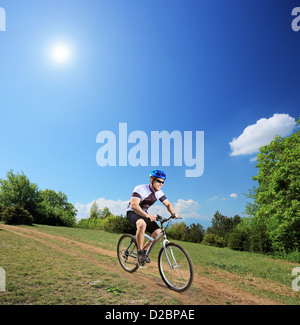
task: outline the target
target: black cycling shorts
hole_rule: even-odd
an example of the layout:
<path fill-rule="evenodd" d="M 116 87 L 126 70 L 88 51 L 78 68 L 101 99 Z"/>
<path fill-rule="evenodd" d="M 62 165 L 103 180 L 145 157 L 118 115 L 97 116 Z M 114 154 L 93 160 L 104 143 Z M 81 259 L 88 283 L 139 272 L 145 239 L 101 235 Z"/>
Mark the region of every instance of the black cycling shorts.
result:
<path fill-rule="evenodd" d="M 130 223 L 134 226 L 136 227 L 136 224 L 137 220 L 142 219 L 146 222 L 147 228 L 146 226 L 146 231 L 150 233 L 151 235 L 155 230 L 159 229 L 159 228 L 158 224 L 154 221 L 154 222 L 149 219 L 150 218 L 143 217 L 137 214 L 133 211 L 127 211 L 127 218 Z"/>

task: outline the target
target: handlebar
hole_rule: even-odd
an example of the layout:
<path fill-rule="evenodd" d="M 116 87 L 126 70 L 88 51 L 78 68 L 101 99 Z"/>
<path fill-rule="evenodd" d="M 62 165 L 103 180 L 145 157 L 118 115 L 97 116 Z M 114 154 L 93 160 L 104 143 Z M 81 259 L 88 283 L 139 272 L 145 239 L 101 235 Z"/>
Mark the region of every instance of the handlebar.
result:
<path fill-rule="evenodd" d="M 172 215 L 168 218 L 163 218 L 162 216 L 158 215 L 157 216 L 156 221 L 160 221 L 162 224 L 170 220 L 171 219 L 183 219 L 180 217 L 176 218 L 175 215 Z"/>

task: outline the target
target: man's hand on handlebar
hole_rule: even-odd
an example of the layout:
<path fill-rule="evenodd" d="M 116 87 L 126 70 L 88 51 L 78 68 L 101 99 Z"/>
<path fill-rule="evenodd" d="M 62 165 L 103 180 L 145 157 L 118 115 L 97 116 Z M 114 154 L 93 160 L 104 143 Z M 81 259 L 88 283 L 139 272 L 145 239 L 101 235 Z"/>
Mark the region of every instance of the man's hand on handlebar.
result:
<path fill-rule="evenodd" d="M 171 219 L 183 219 L 177 214 L 173 215 L 172 215 L 168 218 L 164 218 L 161 216 L 157 215 L 156 221 L 157 219 L 157 221 L 166 222 Z"/>
<path fill-rule="evenodd" d="M 149 215 L 149 213 L 147 217 L 153 222 L 154 221 L 156 221 L 156 216 L 154 215 Z"/>

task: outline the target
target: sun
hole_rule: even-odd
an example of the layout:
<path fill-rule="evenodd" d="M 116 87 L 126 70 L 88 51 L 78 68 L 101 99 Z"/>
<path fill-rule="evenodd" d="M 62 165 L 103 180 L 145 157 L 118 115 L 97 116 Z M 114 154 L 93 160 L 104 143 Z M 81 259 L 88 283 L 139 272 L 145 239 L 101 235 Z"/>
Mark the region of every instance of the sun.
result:
<path fill-rule="evenodd" d="M 56 43 L 52 45 L 50 49 L 50 57 L 53 62 L 59 64 L 64 64 L 70 62 L 70 61 L 72 57 L 72 51 L 70 45 L 69 45 L 66 43 Z"/>

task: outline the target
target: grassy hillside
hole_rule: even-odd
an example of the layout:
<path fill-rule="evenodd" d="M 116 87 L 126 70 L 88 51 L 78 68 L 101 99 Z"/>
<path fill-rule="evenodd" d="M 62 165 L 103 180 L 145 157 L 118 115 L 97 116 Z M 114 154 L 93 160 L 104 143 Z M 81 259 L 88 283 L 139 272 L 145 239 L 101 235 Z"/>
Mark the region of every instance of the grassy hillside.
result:
<path fill-rule="evenodd" d="M 279 260 L 263 255 L 235 251 L 225 248 L 218 248 L 191 243 L 181 242 L 191 255 L 195 268 L 195 279 L 193 285 L 187 292 L 179 294 L 167 289 L 160 278 L 157 266 L 157 257 L 160 247 L 159 243 L 151 254 L 152 263 L 146 269 L 139 269 L 135 274 L 128 274 L 120 268 L 116 255 L 116 245 L 120 235 L 94 230 L 36 225 L 32 226 L 6 226 L 0 222 L 0 266 L 6 270 L 6 292 L 0 292 L 0 304 L 121 304 L 168 304 L 172 305 L 187 304 L 299 304 L 300 293 L 292 290 L 291 285 L 293 278 L 292 269 L 298 265 Z"/>

